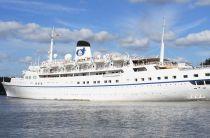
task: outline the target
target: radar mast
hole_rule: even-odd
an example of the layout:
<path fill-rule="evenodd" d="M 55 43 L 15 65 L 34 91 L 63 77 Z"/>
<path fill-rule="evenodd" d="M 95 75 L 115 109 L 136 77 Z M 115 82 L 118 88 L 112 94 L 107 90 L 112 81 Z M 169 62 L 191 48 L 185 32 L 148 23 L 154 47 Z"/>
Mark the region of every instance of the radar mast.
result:
<path fill-rule="evenodd" d="M 49 62 L 52 62 L 53 58 L 53 49 L 54 43 L 55 31 L 54 26 L 53 26 L 50 37 L 51 37 L 51 41 L 49 53 Z"/>
<path fill-rule="evenodd" d="M 165 26 L 165 16 L 163 19 L 163 28 L 162 32 L 161 43 L 160 56 L 160 64 L 163 65 L 164 63 L 164 40 Z"/>

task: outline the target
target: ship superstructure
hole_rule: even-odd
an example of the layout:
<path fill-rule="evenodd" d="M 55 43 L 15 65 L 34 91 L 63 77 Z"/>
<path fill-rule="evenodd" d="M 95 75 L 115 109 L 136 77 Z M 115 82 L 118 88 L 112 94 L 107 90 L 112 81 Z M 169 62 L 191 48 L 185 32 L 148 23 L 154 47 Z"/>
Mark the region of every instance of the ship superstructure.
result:
<path fill-rule="evenodd" d="M 114 55 L 110 54 L 100 55 L 93 57 L 91 53 L 91 46 L 89 42 L 82 40 L 77 42 L 74 60 L 70 54 L 66 54 L 64 59 L 62 60 L 53 59 L 54 35 L 54 29 L 52 30 L 50 50 L 49 51 L 49 59 L 36 66 L 31 66 L 23 73 L 23 77 L 19 78 L 12 78 L 10 82 L 3 82 L 8 97 L 13 97 L 39 99 L 58 99 L 81 100 L 106 101 L 153 101 L 202 100 L 210 100 L 210 68 L 195 68 L 187 63 L 180 63 L 170 60 L 164 59 L 164 24 L 163 29 L 163 33 L 161 43 L 160 57 L 149 58 L 135 57 L 131 57 L 128 55 Z"/>

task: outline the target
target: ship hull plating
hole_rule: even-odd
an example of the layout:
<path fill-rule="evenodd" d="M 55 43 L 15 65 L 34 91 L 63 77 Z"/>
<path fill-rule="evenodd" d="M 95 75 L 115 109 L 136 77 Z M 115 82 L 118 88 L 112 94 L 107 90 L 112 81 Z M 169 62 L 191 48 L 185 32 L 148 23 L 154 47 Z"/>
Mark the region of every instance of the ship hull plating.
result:
<path fill-rule="evenodd" d="M 104 85 L 96 86 L 39 86 L 24 86 L 12 85 L 5 83 L 4 84 L 8 98 L 9 97 L 27 98 L 34 99 L 44 99 L 67 100 L 79 100 L 102 101 L 177 101 L 200 100 L 210 100 L 210 85 L 201 85 L 203 86 L 195 85 L 195 86 L 188 82 L 177 82 L 173 83 L 166 83 L 160 84 L 162 83 L 152 84 L 128 84 L 118 85 L 102 86 Z"/>

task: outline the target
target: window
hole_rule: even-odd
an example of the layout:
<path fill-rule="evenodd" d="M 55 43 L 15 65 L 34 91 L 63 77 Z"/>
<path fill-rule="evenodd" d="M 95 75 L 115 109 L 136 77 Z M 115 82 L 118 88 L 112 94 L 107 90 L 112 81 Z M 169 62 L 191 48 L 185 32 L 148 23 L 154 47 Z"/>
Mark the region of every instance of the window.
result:
<path fill-rule="evenodd" d="M 176 76 L 174 76 L 171 78 L 176 79 Z"/>
<path fill-rule="evenodd" d="M 161 80 L 161 77 L 157 77 L 158 80 Z"/>
<path fill-rule="evenodd" d="M 104 80 L 104 83 L 107 83 L 107 80 Z"/>
<path fill-rule="evenodd" d="M 144 81 L 144 78 L 141 78 L 141 81 Z"/>
<path fill-rule="evenodd" d="M 80 84 L 80 82 L 77 82 L 77 84 Z"/>
<path fill-rule="evenodd" d="M 196 85 L 196 82 L 195 81 L 191 81 L 189 82 L 193 85 Z"/>
<path fill-rule="evenodd" d="M 83 84 L 85 84 L 85 81 L 83 81 Z"/>
<path fill-rule="evenodd" d="M 96 84 L 96 81 L 93 81 L 94 84 Z"/>
<path fill-rule="evenodd" d="M 97 83 L 100 83 L 100 81 L 97 81 Z"/>
<path fill-rule="evenodd" d="M 31 79 L 31 76 L 29 76 L 28 79 Z"/>
<path fill-rule="evenodd" d="M 116 83 L 120 82 L 118 81 L 120 80 L 116 80 Z"/>
<path fill-rule="evenodd" d="M 135 79 L 136 83 L 138 80 L 136 77 Z"/>
<path fill-rule="evenodd" d="M 205 82 L 206 84 L 210 84 L 210 80 L 206 80 Z"/>
<path fill-rule="evenodd" d="M 146 71 L 148 70 L 144 67 L 139 67 L 141 68 L 133 68 L 134 72 Z"/>
<path fill-rule="evenodd" d="M 163 78 L 168 79 L 168 76 L 166 76 Z"/>
<path fill-rule="evenodd" d="M 89 84 L 89 81 L 85 82 L 88 84 Z"/>
<path fill-rule="evenodd" d="M 111 83 L 111 80 L 109 80 L 109 83 Z"/>
<path fill-rule="evenodd" d="M 151 76 L 150 78 L 149 76 L 148 80 L 152 80 Z"/>
<path fill-rule="evenodd" d="M 204 81 L 202 80 L 196 81 L 197 83 L 197 85 L 204 85 Z"/>
<path fill-rule="evenodd" d="M 194 74 L 194 77 L 198 77 L 198 74 Z"/>
<path fill-rule="evenodd" d="M 210 76 L 210 73 L 205 73 L 205 76 Z"/>
<path fill-rule="evenodd" d="M 188 78 L 188 75 L 183 75 L 184 78 Z"/>

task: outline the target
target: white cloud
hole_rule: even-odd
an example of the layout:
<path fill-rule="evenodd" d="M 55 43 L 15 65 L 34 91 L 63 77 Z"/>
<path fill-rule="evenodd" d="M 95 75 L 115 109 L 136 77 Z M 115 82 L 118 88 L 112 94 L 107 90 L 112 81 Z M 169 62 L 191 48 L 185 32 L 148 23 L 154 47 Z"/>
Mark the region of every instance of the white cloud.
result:
<path fill-rule="evenodd" d="M 198 33 L 193 33 L 189 34 L 185 37 L 180 38 L 176 40 L 176 44 L 179 45 L 185 46 L 188 45 L 193 45 L 191 46 L 199 44 L 201 45 L 205 45 L 210 44 L 210 30 L 206 30 Z"/>
<path fill-rule="evenodd" d="M 69 13 L 81 11 L 85 11 L 85 9 L 79 8 L 75 8 L 58 4 L 51 3 L 47 3 L 39 1 L 29 0 L 31 1 L 23 0 L 1 0 L 0 3 L 0 7 L 6 9 L 20 11 L 28 12 L 32 13 L 36 13 L 45 14 L 47 12 L 65 12 Z"/>
<path fill-rule="evenodd" d="M 171 59 L 174 61 L 179 63 L 182 62 L 190 62 L 188 60 L 182 57 L 176 57 L 175 59 Z"/>
<path fill-rule="evenodd" d="M 140 49 L 148 47 L 149 43 L 149 39 L 147 38 L 139 39 L 131 37 L 126 37 L 128 38 L 121 39 L 120 42 L 121 46 L 127 48 L 136 49 Z"/>
<path fill-rule="evenodd" d="M 158 3 L 156 4 L 161 3 L 159 4 L 166 3 L 186 3 L 190 1 L 191 0 L 129 0 L 130 2 L 135 3 Z"/>
<path fill-rule="evenodd" d="M 25 57 L 20 59 L 19 62 L 23 63 L 27 63 L 27 64 L 32 62 L 33 60 L 31 56 L 27 56 Z"/>
<path fill-rule="evenodd" d="M 203 24 L 203 23 L 207 21 L 207 19 L 206 18 L 202 18 L 200 19 L 199 19 L 195 21 L 193 21 L 184 25 L 180 26 L 174 28 L 174 31 L 175 29 L 177 33 L 180 33 L 185 32 L 191 29 L 198 27 Z"/>
<path fill-rule="evenodd" d="M 196 6 L 209 6 L 210 4 L 210 0 L 197 0 L 195 3 Z"/>
<path fill-rule="evenodd" d="M 0 53 L 0 62 L 2 62 L 6 60 L 8 60 L 9 56 L 8 55 L 4 53 Z"/>
<path fill-rule="evenodd" d="M 146 11 L 142 16 L 132 17 L 126 17 L 120 22 L 122 22 L 120 27 L 124 30 L 123 34 L 127 34 L 129 36 L 134 36 L 140 38 L 147 38 L 151 41 L 157 43 L 159 43 L 161 39 L 162 32 L 163 18 L 161 17 L 165 16 L 166 23 L 165 32 L 165 36 L 164 40 L 167 41 L 171 41 L 175 40 L 177 35 L 175 31 L 173 29 L 178 18 L 179 18 L 179 14 L 176 9 L 165 7 L 167 8 L 161 8 L 160 10 Z M 164 12 L 164 16 L 163 14 Z"/>
<path fill-rule="evenodd" d="M 1 21 L 0 24 L 0 39 L 18 39 L 26 41 L 41 42 L 49 42 L 49 37 L 51 30 L 51 28 L 43 27 L 35 23 L 22 24 L 18 22 L 14 21 L 10 21 L 6 22 Z M 114 36 L 106 31 L 94 32 L 91 29 L 85 28 L 75 30 L 71 30 L 66 28 L 56 28 L 56 34 L 57 32 L 60 36 L 57 39 L 58 42 L 64 42 L 62 43 L 76 41 L 80 39 L 82 39 L 97 42 L 107 41 L 112 39 L 115 37 Z"/>
<path fill-rule="evenodd" d="M 191 6 L 195 7 L 198 6 L 209 6 L 210 4 L 210 0 L 128 0 L 132 3 L 141 3 L 156 4 L 175 4 L 173 3 L 180 4 L 192 4 Z"/>

